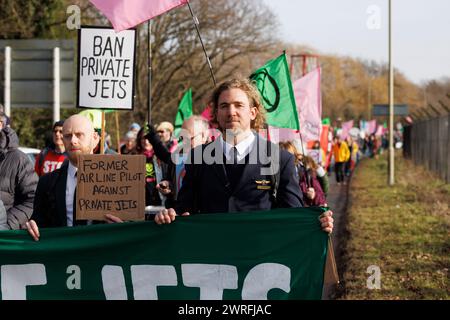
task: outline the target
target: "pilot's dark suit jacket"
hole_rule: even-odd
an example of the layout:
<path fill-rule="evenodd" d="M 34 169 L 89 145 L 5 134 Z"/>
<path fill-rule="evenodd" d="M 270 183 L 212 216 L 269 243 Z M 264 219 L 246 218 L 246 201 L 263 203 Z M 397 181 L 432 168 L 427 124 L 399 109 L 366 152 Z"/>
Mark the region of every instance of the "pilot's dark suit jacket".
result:
<path fill-rule="evenodd" d="M 294 159 L 293 155 L 284 150 L 280 150 L 276 145 L 270 143 L 256 134 L 256 138 L 249 154 L 246 158 L 246 164 L 242 166 L 235 181 L 230 176 L 228 168 L 223 164 L 225 160 L 221 141 L 217 140 L 209 144 L 197 147 L 191 152 L 189 160 L 191 164 L 185 164 L 186 172 L 178 197 L 175 209 L 179 215 L 185 212 L 196 213 L 212 213 L 263 210 L 268 210 L 275 208 L 302 207 L 303 201 L 299 186 L 298 176 L 295 170 Z M 272 161 L 278 163 L 279 175 L 277 174 L 278 186 L 275 200 L 272 191 L 274 185 L 270 175 L 261 172 L 262 167 L 267 170 L 269 160 L 267 148 L 273 156 L 278 153 L 278 157 L 271 156 Z M 210 154 L 215 158 L 214 163 L 204 157 L 205 153 Z M 194 162 L 196 157 L 202 158 L 201 163 Z"/>

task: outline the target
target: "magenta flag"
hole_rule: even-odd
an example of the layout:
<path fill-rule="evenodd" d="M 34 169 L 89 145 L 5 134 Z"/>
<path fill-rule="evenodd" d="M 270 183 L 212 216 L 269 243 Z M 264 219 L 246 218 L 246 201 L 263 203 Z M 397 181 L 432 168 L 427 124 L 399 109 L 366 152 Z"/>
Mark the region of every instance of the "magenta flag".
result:
<path fill-rule="evenodd" d="M 207 120 L 208 122 L 212 120 L 213 118 L 212 110 L 211 107 L 207 106 L 201 114 L 201 116 Z"/>
<path fill-rule="evenodd" d="M 106 16 L 113 26 L 116 32 L 128 29 L 153 18 L 179 6 L 187 4 L 189 0 L 90 0 L 91 3 Z"/>
<path fill-rule="evenodd" d="M 304 142 L 320 140 L 321 126 L 322 123 L 321 118 L 322 113 L 321 90 L 320 84 L 321 78 L 321 68 L 317 68 L 304 76 L 293 83 L 293 88 L 296 101 L 302 138 Z"/>
<path fill-rule="evenodd" d="M 201 114 L 202 117 L 210 123 L 209 128 L 209 139 L 210 141 L 214 141 L 216 139 L 221 135 L 220 131 L 216 128 L 212 126 L 210 122 L 211 122 L 213 118 L 212 109 L 210 106 L 207 106 Z"/>

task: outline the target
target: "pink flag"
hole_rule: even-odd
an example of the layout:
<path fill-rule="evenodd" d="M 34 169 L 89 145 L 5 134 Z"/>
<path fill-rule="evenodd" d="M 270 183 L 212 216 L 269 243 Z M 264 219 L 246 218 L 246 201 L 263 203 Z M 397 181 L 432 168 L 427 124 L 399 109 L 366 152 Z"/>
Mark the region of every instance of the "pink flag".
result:
<path fill-rule="evenodd" d="M 342 129 L 341 136 L 340 134 L 341 139 L 346 139 L 348 137 L 350 129 L 352 129 L 354 124 L 354 120 L 352 120 L 342 123 Z"/>
<path fill-rule="evenodd" d="M 375 132 L 377 129 L 377 125 L 376 120 L 371 120 L 366 123 L 366 133 L 370 135 L 371 134 L 375 133 Z"/>
<path fill-rule="evenodd" d="M 294 94 L 296 99 L 297 109 L 300 125 L 300 129 L 302 136 L 304 142 L 320 140 L 321 122 L 322 109 L 320 84 L 321 78 L 321 68 L 317 68 L 294 82 L 293 85 Z"/>
<path fill-rule="evenodd" d="M 310 141 L 320 140 L 321 118 L 322 111 L 320 85 L 321 69 L 317 67 L 317 69 L 307 74 L 293 83 L 293 88 L 297 106 L 297 111 L 299 116 L 300 130 L 302 136 L 302 140 L 305 144 Z M 269 130 L 271 141 L 275 143 L 282 141 L 292 141 L 300 138 L 299 132 L 296 130 L 284 128 L 280 128 L 269 126 Z"/>
<path fill-rule="evenodd" d="M 375 135 L 378 136 L 382 136 L 384 133 L 384 129 L 383 125 L 378 125 L 377 131 L 376 131 Z"/>
<path fill-rule="evenodd" d="M 188 3 L 188 0 L 89 0 L 93 4 L 106 16 L 113 26 L 116 32 L 131 28 L 139 24 L 155 17 L 177 7 Z"/>
<path fill-rule="evenodd" d="M 269 127 L 269 132 L 270 140 L 274 143 L 276 143 L 288 141 L 292 141 L 300 138 L 299 134 L 300 133 L 296 130 L 285 128 L 281 128 L 270 126 Z"/>

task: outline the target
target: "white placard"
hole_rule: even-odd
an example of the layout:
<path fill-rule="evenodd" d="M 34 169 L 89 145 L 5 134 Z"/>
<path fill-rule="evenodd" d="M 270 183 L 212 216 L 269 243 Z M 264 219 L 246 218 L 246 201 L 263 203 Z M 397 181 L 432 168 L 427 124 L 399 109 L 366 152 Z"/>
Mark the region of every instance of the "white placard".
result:
<path fill-rule="evenodd" d="M 127 30 L 117 33 L 113 29 L 96 27 L 82 27 L 79 31 L 78 70 L 78 107 L 101 109 L 120 109 L 129 110 L 133 109 L 134 83 L 134 74 L 136 38 L 136 30 Z"/>

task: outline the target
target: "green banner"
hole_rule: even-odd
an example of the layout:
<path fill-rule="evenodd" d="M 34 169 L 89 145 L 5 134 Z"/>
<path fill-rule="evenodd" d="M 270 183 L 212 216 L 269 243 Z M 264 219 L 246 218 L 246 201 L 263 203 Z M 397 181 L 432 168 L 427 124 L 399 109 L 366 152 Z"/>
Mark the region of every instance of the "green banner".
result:
<path fill-rule="evenodd" d="M 179 136 L 183 122 L 187 119 L 193 115 L 192 89 L 190 88 L 184 95 L 179 105 L 178 111 L 176 115 L 175 122 L 174 121 L 175 127 L 174 134 L 177 138 Z"/>
<path fill-rule="evenodd" d="M 71 299 L 82 300 L 127 299 L 144 300 L 163 299 L 202 300 L 232 299 L 236 300 L 277 299 L 321 299 L 328 235 L 321 230 L 318 218 L 322 211 L 318 208 L 295 208 L 258 212 L 197 215 L 177 218 L 171 225 L 156 225 L 153 221 L 61 228 L 41 229 L 41 240 L 35 243 L 25 231 L 0 231 L 1 299 Z"/>
<path fill-rule="evenodd" d="M 254 80 L 263 100 L 263 104 L 266 110 L 266 121 L 269 125 L 281 128 L 289 128 L 299 130 L 299 122 L 295 98 L 285 53 L 274 59 L 269 61 L 262 67 L 254 72 L 250 77 L 251 80 Z"/>

